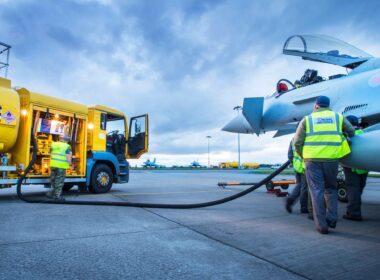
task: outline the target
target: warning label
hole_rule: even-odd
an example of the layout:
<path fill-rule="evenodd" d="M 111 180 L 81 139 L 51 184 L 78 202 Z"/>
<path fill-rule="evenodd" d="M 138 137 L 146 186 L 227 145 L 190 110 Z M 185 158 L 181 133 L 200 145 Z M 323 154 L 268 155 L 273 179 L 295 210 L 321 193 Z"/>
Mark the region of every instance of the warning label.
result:
<path fill-rule="evenodd" d="M 7 124 L 11 124 L 16 118 L 16 117 L 12 112 L 8 111 L 4 113 L 2 117 Z"/>

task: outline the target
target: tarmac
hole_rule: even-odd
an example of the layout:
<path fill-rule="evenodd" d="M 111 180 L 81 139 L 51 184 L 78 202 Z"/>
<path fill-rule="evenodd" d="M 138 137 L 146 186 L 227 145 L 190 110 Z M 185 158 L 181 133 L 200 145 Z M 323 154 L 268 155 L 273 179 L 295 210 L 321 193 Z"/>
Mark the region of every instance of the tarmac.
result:
<path fill-rule="evenodd" d="M 363 223 L 339 219 L 337 227 L 327 235 L 322 235 L 317 232 L 312 221 L 299 212 L 299 204 L 295 205 L 293 213 L 289 215 L 284 208 L 284 198 L 267 193 L 265 187 L 236 200 L 220 205 L 207 208 L 184 210 L 91 206 L 28 204 L 17 199 L 14 188 L 0 190 L 0 279 L 226 279 L 380 279 L 380 179 L 369 178 L 363 197 Z M 115 185 L 110 193 L 102 195 L 84 194 L 77 193 L 75 189 L 64 194 L 67 200 L 93 200 L 171 203 L 189 203 L 207 201 L 231 195 L 246 188 L 241 186 L 222 188 L 216 186 L 218 181 L 240 181 L 257 182 L 267 175 L 252 174 L 243 170 L 227 171 L 211 170 L 181 171 L 140 170 L 131 172 L 129 184 Z M 24 186 L 25 190 L 35 196 L 42 195 L 47 190 L 40 186 Z M 339 216 L 345 213 L 345 203 L 339 203 Z M 276 177 L 284 179 L 293 177 L 286 175 Z"/>

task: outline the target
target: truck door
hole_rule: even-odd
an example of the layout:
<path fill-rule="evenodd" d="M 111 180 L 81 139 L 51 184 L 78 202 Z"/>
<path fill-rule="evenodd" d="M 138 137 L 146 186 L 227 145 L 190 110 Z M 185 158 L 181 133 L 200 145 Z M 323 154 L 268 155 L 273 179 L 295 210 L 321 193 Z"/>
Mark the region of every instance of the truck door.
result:
<path fill-rule="evenodd" d="M 148 115 L 146 114 L 144 115 L 136 116 L 130 119 L 130 123 L 129 130 L 127 145 L 127 158 L 136 159 L 140 157 L 140 156 L 148 151 L 149 138 L 148 125 Z"/>

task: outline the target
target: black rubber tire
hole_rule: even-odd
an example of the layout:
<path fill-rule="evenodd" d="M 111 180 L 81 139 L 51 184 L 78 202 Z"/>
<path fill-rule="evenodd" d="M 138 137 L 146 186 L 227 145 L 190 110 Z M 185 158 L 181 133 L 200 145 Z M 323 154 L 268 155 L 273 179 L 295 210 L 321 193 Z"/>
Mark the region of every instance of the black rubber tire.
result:
<path fill-rule="evenodd" d="M 266 187 L 267 191 L 272 191 L 274 188 L 273 181 L 268 181 L 270 182 L 266 183 Z"/>
<path fill-rule="evenodd" d="M 113 181 L 113 174 L 112 170 L 108 165 L 101 163 L 99 163 L 94 166 L 91 177 L 91 183 L 89 187 L 89 190 L 93 193 L 99 194 L 103 193 L 107 193 L 112 187 Z"/>
<path fill-rule="evenodd" d="M 338 200 L 342 202 L 347 203 L 348 201 L 347 192 L 345 186 L 338 186 L 338 191 L 337 189 L 338 196 Z"/>
<path fill-rule="evenodd" d="M 289 185 L 287 184 L 283 184 L 282 183 L 281 188 L 285 190 L 289 188 Z"/>

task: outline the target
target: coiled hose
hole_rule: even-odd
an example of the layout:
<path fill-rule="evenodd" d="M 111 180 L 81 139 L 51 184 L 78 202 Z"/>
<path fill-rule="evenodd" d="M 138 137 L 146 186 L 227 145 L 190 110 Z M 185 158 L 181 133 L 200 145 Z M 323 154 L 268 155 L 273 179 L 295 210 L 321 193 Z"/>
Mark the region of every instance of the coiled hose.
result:
<path fill-rule="evenodd" d="M 272 173 L 262 180 L 255 184 L 251 187 L 245 190 L 230 196 L 220 199 L 212 201 L 199 203 L 187 204 L 161 204 L 151 203 L 129 202 L 117 202 L 95 201 L 65 201 L 42 199 L 32 199 L 25 197 L 22 193 L 22 183 L 25 178 L 32 167 L 36 159 L 37 152 L 37 148 L 36 141 L 32 134 L 32 139 L 33 151 L 32 158 L 29 164 L 25 170 L 22 176 L 18 179 L 17 184 L 17 194 L 20 199 L 26 202 L 31 203 L 65 204 L 76 205 L 85 205 L 108 206 L 121 206 L 130 207 L 153 208 L 180 209 L 186 209 L 207 207 L 216 205 L 228 202 L 241 197 L 257 189 L 268 182 L 283 171 L 290 163 L 290 159 L 286 162 L 280 167 Z"/>

